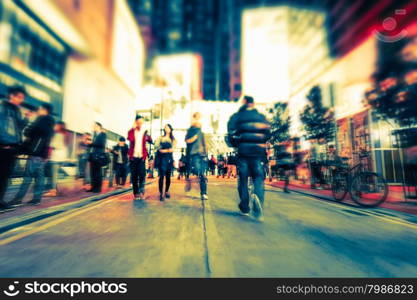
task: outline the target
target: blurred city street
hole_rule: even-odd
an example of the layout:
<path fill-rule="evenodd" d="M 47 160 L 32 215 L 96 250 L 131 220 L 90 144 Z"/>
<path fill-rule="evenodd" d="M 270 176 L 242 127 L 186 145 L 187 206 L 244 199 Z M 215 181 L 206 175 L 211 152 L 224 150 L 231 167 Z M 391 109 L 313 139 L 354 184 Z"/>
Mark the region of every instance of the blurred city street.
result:
<path fill-rule="evenodd" d="M 155 182 L 148 187 L 148 195 L 146 201 L 133 201 L 130 193 L 112 197 L 69 212 L 64 216 L 57 215 L 38 224 L 29 224 L 14 230 L 9 236 L 9 242 L 0 239 L 0 273 L 2 277 L 243 277 L 416 277 L 417 242 L 411 238 L 417 232 L 417 224 L 367 212 L 361 209 L 319 200 L 296 193 L 286 194 L 279 189 L 267 188 L 265 208 L 265 221 L 261 223 L 238 213 L 235 180 L 223 180 L 212 178 L 209 184 L 209 201 L 201 202 L 195 189 L 185 195 L 183 191 L 184 183 L 175 180 L 172 191 L 172 198 L 163 203 L 158 200 Z"/>
<path fill-rule="evenodd" d="M 0 277 L 417 277 L 417 139 L 417 0 L 4 0 L 0 0 Z M 192 191 L 187 191 L 190 175 L 194 182 Z"/>

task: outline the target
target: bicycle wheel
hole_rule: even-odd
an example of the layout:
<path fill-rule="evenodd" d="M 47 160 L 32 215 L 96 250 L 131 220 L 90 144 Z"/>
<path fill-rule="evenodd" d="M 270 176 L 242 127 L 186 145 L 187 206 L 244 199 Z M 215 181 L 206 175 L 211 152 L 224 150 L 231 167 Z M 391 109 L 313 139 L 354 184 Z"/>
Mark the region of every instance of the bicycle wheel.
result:
<path fill-rule="evenodd" d="M 332 194 L 335 200 L 338 201 L 342 201 L 345 197 L 348 191 L 348 179 L 347 174 L 341 173 L 336 173 L 332 181 L 331 186 Z"/>
<path fill-rule="evenodd" d="M 388 193 L 388 186 L 384 178 L 376 173 L 370 172 L 361 172 L 354 177 L 351 184 L 350 189 L 350 194 L 352 198 L 355 202 L 361 206 L 366 207 L 376 207 L 385 201 L 387 197 Z"/>

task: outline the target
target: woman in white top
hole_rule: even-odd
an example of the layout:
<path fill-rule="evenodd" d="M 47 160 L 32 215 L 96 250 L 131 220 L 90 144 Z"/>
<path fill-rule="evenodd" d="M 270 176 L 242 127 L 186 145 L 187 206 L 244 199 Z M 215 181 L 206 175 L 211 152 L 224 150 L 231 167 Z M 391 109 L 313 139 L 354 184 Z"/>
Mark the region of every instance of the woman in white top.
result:
<path fill-rule="evenodd" d="M 59 171 L 63 163 L 68 160 L 68 148 L 69 142 L 68 137 L 68 133 L 66 129 L 65 123 L 61 121 L 56 123 L 55 128 L 55 133 L 50 145 L 52 152 L 51 151 L 50 161 L 52 169 L 52 176 L 51 181 L 52 187 L 50 191 L 44 196 L 54 197 L 58 195 L 58 188 L 57 183 L 58 181 Z"/>
<path fill-rule="evenodd" d="M 171 176 L 173 165 L 173 150 L 176 145 L 176 141 L 173 135 L 173 129 L 171 125 L 167 124 L 164 128 L 164 135 L 158 138 L 155 143 L 156 154 L 155 161 L 155 166 L 158 170 L 159 176 L 159 183 L 160 201 L 164 201 L 165 198 L 170 198 L 169 190 L 171 181 Z M 165 197 L 163 193 L 163 192 L 164 180 L 165 178 Z"/>

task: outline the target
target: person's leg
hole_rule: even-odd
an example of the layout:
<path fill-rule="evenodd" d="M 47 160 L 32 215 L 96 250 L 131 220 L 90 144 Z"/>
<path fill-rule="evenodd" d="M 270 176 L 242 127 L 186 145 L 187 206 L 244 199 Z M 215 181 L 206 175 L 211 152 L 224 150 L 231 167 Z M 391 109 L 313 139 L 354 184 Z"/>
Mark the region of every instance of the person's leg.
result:
<path fill-rule="evenodd" d="M 35 157 L 34 160 L 34 167 L 33 174 L 35 182 L 34 187 L 33 198 L 32 202 L 38 203 L 41 202 L 42 194 L 44 189 L 45 173 L 45 160 L 39 157 Z"/>
<path fill-rule="evenodd" d="M 115 166 L 115 177 L 116 185 L 121 185 L 122 183 L 122 164 L 116 163 Z"/>
<path fill-rule="evenodd" d="M 57 190 L 57 185 L 59 174 L 59 170 L 60 164 L 57 162 L 51 162 L 52 171 L 51 182 L 51 189 L 53 190 Z"/>
<path fill-rule="evenodd" d="M 27 160 L 22 184 L 21 184 L 19 189 L 12 202 L 13 203 L 20 203 L 23 199 L 27 193 L 33 178 L 33 162 L 31 157 L 30 156 Z"/>
<path fill-rule="evenodd" d="M 102 178 L 102 171 L 101 166 L 96 163 L 92 162 L 91 165 L 91 179 L 92 191 L 97 192 L 98 192 L 101 190 Z"/>
<path fill-rule="evenodd" d="M 79 178 L 83 178 L 84 176 L 84 167 L 83 158 L 83 154 L 79 154 L 77 157 L 78 164 L 77 165 L 77 177 Z"/>
<path fill-rule="evenodd" d="M 263 205 L 264 201 L 264 182 L 265 178 L 264 173 L 264 164 L 261 159 L 255 158 L 256 159 L 251 159 L 249 162 L 249 166 L 250 174 L 253 179 L 254 188 L 254 192 L 258 197 L 262 205 Z"/>
<path fill-rule="evenodd" d="M 123 187 L 126 183 L 127 173 L 126 166 L 125 164 L 121 164 L 120 167 L 120 176 L 121 184 Z"/>
<path fill-rule="evenodd" d="M 166 178 L 165 193 L 169 193 L 169 189 L 171 184 L 171 170 L 168 170 L 165 175 Z"/>
<path fill-rule="evenodd" d="M 95 164 L 94 163 L 90 161 L 89 164 L 89 170 L 91 190 L 95 187 L 95 166 L 94 168 Z"/>
<path fill-rule="evenodd" d="M 165 174 L 163 173 L 161 169 L 158 169 L 158 176 L 159 174 L 158 182 L 158 186 L 160 195 L 164 194 L 163 193 L 163 189 L 164 179 Z"/>
<path fill-rule="evenodd" d="M 192 170 L 194 162 L 195 157 L 194 155 L 192 156 L 187 157 L 187 161 L 185 171 L 185 176 L 186 182 L 185 191 L 188 192 L 190 191 L 192 187 L 190 178 L 190 174 Z"/>
<path fill-rule="evenodd" d="M 249 172 L 249 168 L 247 160 L 243 158 L 240 158 L 238 164 L 239 171 L 238 186 L 238 190 L 240 201 L 239 208 L 243 213 L 247 213 L 250 211 L 249 202 L 248 182 Z"/>
<path fill-rule="evenodd" d="M 290 171 L 288 170 L 283 171 L 285 172 L 284 174 L 285 178 L 284 187 L 284 192 L 288 193 L 289 192 L 288 188 L 289 184 L 289 173 Z"/>
<path fill-rule="evenodd" d="M 315 188 L 315 187 L 317 180 L 316 178 L 317 174 L 316 167 L 316 163 L 313 162 L 309 164 L 310 166 L 310 174 L 311 188 Z"/>
<path fill-rule="evenodd" d="M 131 182 L 133 189 L 133 193 L 134 195 L 138 195 L 139 193 L 139 186 L 138 184 L 139 180 L 138 163 L 138 159 L 134 159 L 130 161 L 130 168 L 131 178 Z"/>
<path fill-rule="evenodd" d="M 97 191 L 100 192 L 101 192 L 103 180 L 103 168 L 99 165 L 97 165 Z"/>
<path fill-rule="evenodd" d="M 91 190 L 94 190 L 96 186 L 96 171 L 95 164 L 92 162 L 90 162 L 90 178 Z"/>
<path fill-rule="evenodd" d="M 200 192 L 202 196 L 205 195 L 207 195 L 207 180 L 205 174 L 205 168 L 204 164 L 203 157 L 199 156 L 200 155 L 195 155 L 193 158 L 194 163 L 194 167 L 196 171 L 196 175 L 198 176 L 200 185 Z"/>
<path fill-rule="evenodd" d="M 90 184 L 91 182 L 91 162 L 88 161 L 88 159 L 85 160 L 84 173 L 84 184 Z"/>
<path fill-rule="evenodd" d="M 11 149 L 0 149 L 0 203 L 0 207 L 6 205 L 4 198 L 7 188 L 9 180 L 13 172 L 16 160 L 15 156 L 15 152 Z"/>
<path fill-rule="evenodd" d="M 143 159 L 139 159 L 138 162 L 139 181 L 139 194 L 144 194 L 145 192 L 145 187 L 146 173 L 146 169 L 145 162 Z"/>

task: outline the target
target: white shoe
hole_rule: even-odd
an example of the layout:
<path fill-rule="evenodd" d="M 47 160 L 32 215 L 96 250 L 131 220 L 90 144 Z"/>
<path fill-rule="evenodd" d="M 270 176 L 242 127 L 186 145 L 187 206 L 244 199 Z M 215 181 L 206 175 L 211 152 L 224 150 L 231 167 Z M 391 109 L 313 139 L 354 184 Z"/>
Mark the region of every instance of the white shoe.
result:
<path fill-rule="evenodd" d="M 263 221 L 263 209 L 260 201 L 257 195 L 253 194 L 251 195 L 252 203 L 252 212 L 254 217 L 259 221 Z"/>
<path fill-rule="evenodd" d="M 201 197 L 202 200 L 208 200 L 208 198 L 207 194 L 203 194 Z"/>

